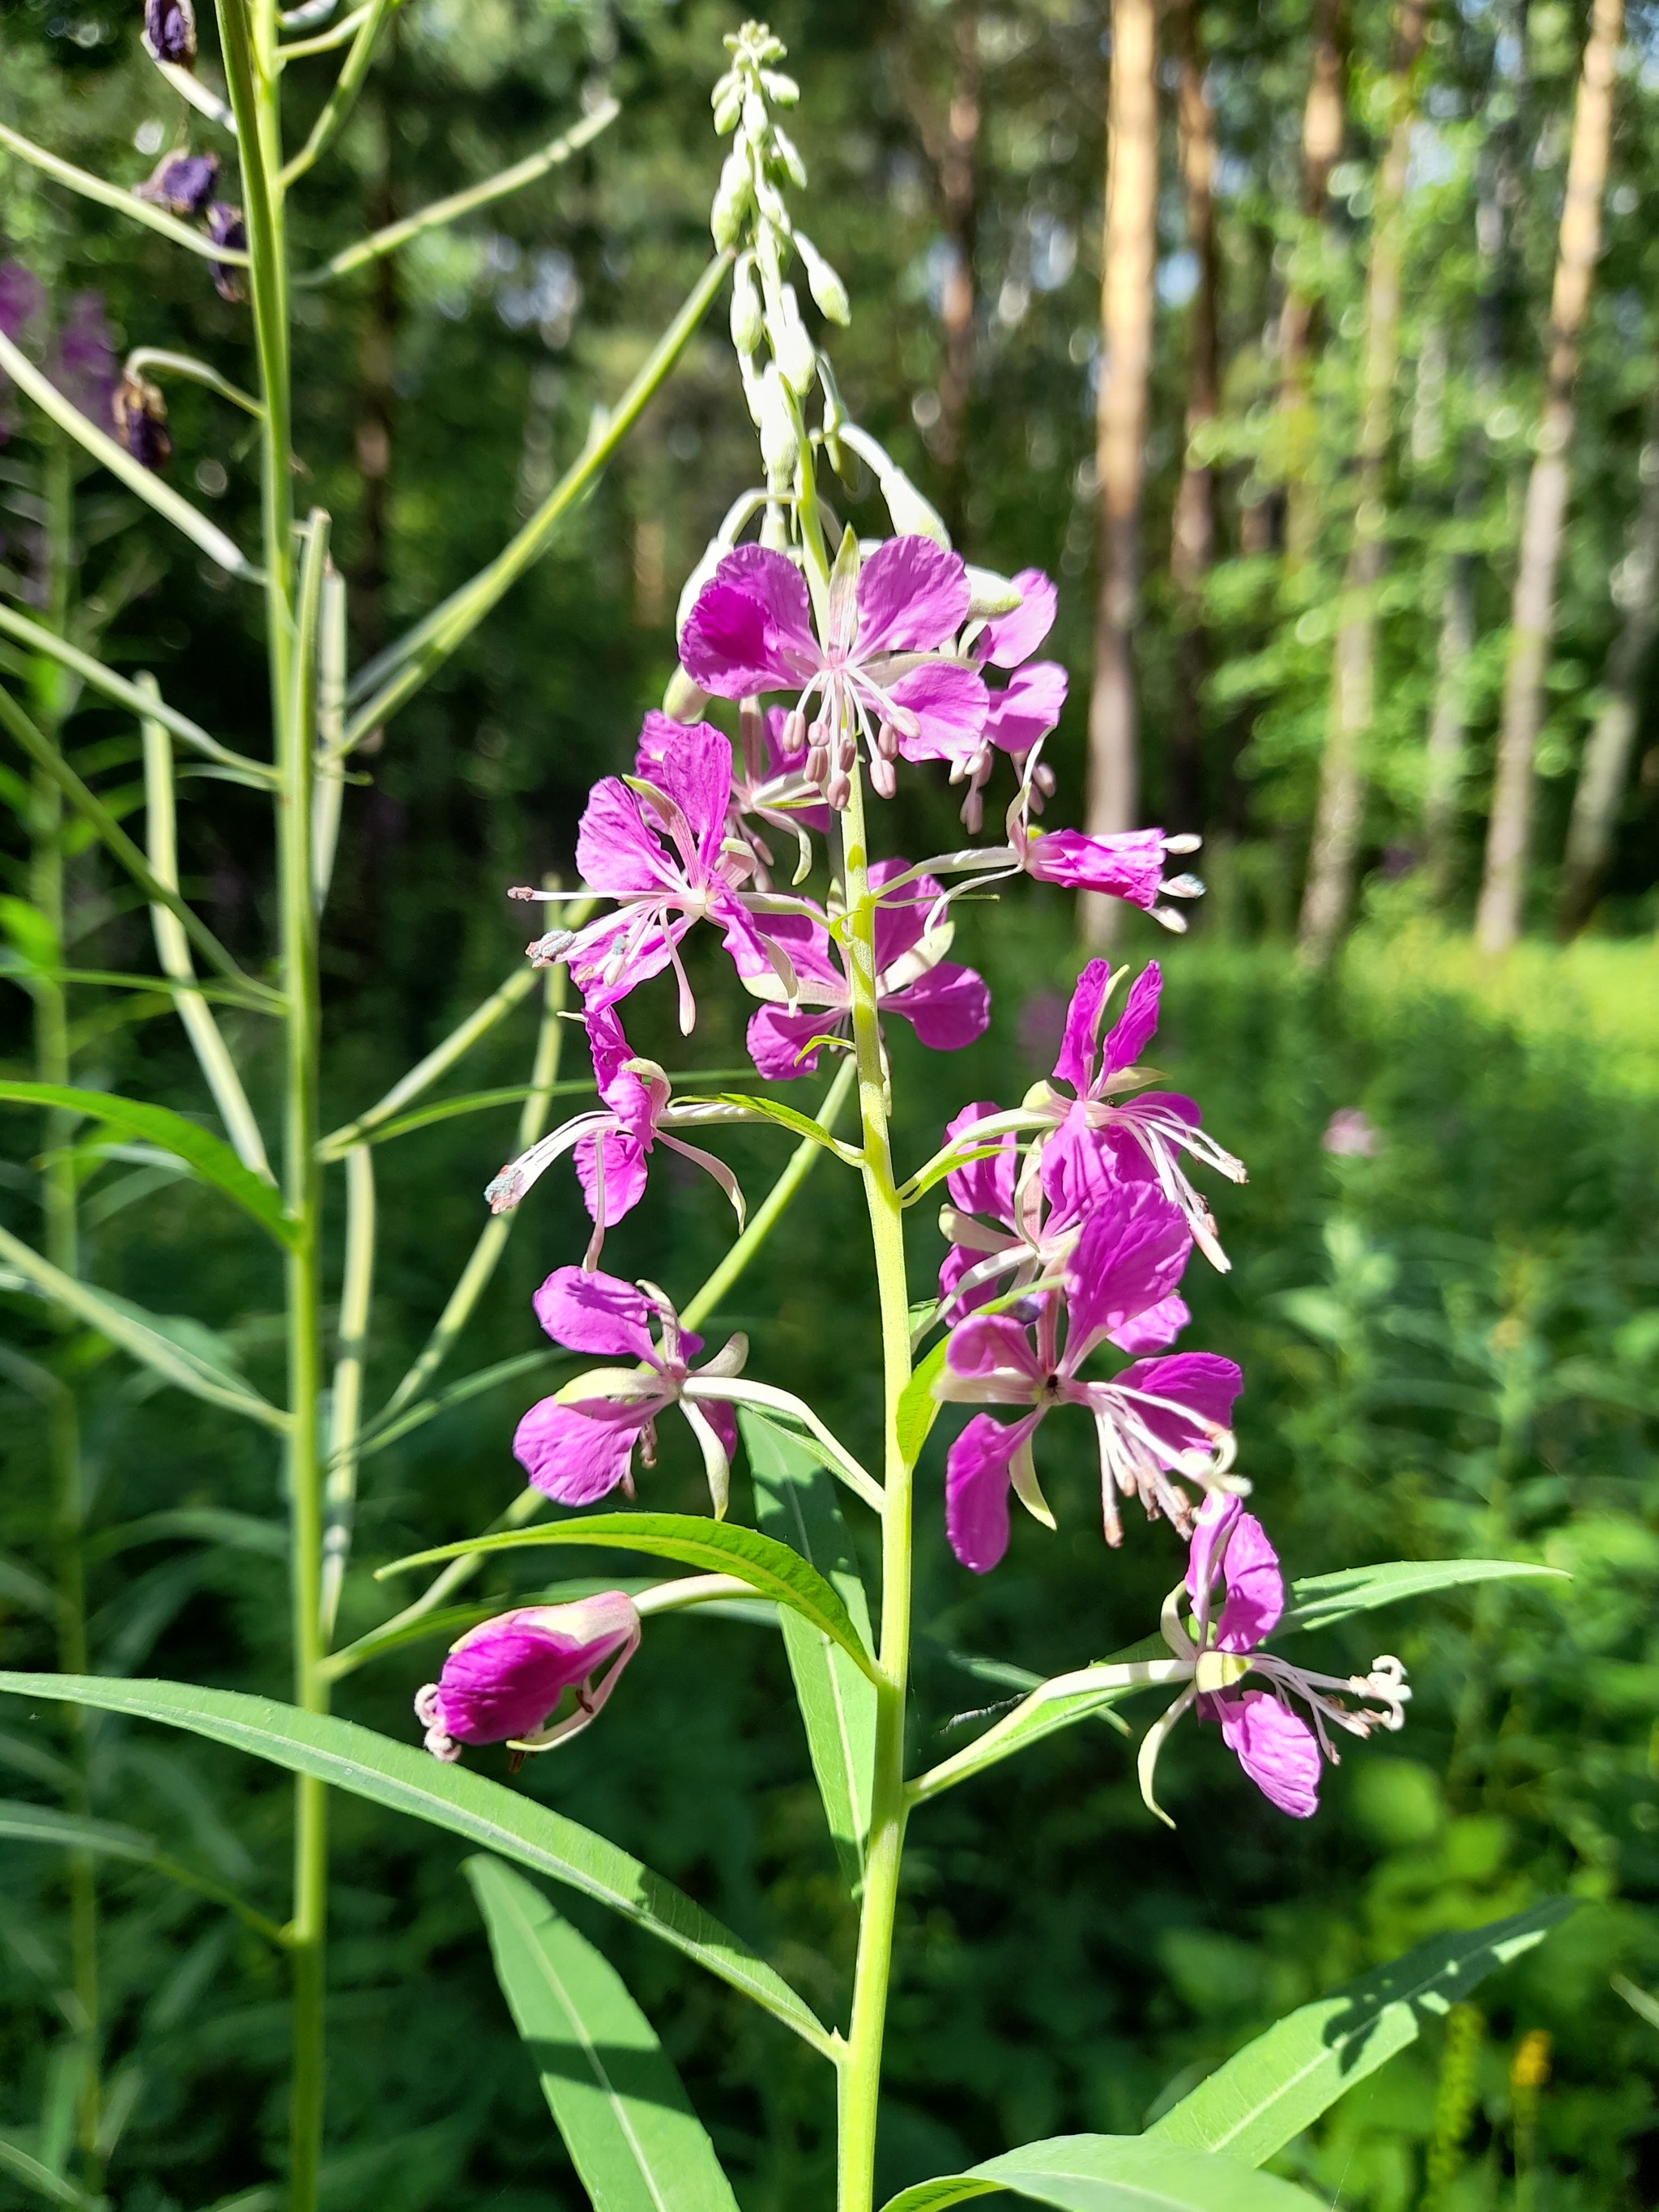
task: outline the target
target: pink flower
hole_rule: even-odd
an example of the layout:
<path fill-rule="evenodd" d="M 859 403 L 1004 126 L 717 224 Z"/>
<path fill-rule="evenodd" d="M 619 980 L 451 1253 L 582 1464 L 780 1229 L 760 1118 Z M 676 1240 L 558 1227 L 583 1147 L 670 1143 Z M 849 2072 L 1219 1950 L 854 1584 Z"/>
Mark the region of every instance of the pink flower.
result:
<path fill-rule="evenodd" d="M 729 849 L 724 833 L 732 789 L 732 754 L 726 738 L 706 724 L 663 737 L 654 776 L 630 783 L 611 776 L 594 785 L 579 828 L 576 861 L 586 887 L 615 900 L 618 911 L 573 931 L 552 931 L 527 949 L 538 966 L 564 960 L 589 1006 L 614 1005 L 639 983 L 672 966 L 678 983 L 682 1032 L 690 1033 L 696 1011 L 678 948 L 694 922 L 705 919 L 718 927 L 741 975 L 776 969 L 788 986 L 787 965 L 773 950 L 739 890 L 752 870 L 752 856 Z M 583 895 L 519 890 L 514 896 L 529 899 Z"/>
<path fill-rule="evenodd" d="M 574 1351 L 638 1363 L 635 1367 L 591 1370 L 530 1408 L 520 1422 L 512 1449 L 532 1485 L 568 1506 L 591 1504 L 620 1486 L 632 1495 L 632 1461 L 636 1444 L 647 1467 L 655 1462 L 655 1416 L 677 1404 L 701 1446 L 717 1516 L 723 1516 L 736 1432 L 729 1406 L 718 1403 L 720 1380 L 741 1372 L 748 1340 L 738 1334 L 694 1377 L 689 1363 L 702 1348 L 702 1338 L 683 1328 L 666 1297 L 648 1282 L 636 1287 L 601 1272 L 567 1267 L 548 1276 L 533 1299 L 538 1319 L 551 1339 Z"/>
<path fill-rule="evenodd" d="M 1034 1109 L 1053 1118 L 1057 1133 L 1048 1143 L 1064 1147 L 1078 1173 L 1088 1173 L 1086 1157 L 1091 1137 L 1115 1149 L 1127 1139 L 1137 1147 L 1167 1198 L 1181 1209 L 1200 1249 L 1223 1272 L 1229 1267 L 1210 1208 L 1184 1173 L 1177 1155 L 1185 1152 L 1238 1183 L 1247 1179 L 1243 1165 L 1201 1129 L 1200 1109 L 1183 1095 L 1147 1091 L 1134 1098 L 1123 1096 L 1148 1079 L 1135 1064 L 1152 1038 L 1158 1020 L 1162 973 L 1155 962 L 1148 964 L 1131 987 L 1123 1013 L 1102 1042 L 1099 1034 L 1115 981 L 1108 963 L 1098 958 L 1086 964 L 1075 988 L 1047 1098 L 1032 1102 Z"/>
<path fill-rule="evenodd" d="M 878 1003 L 882 1012 L 899 1015 L 911 1024 L 922 1044 L 934 1050 L 956 1050 L 974 1042 L 989 1025 L 990 992 L 976 972 L 942 958 L 950 941 L 950 927 L 928 927 L 929 913 L 943 900 L 942 886 L 926 874 L 911 878 L 875 909 L 874 932 Z M 805 917 L 782 916 L 773 926 L 786 946 L 797 981 L 797 1005 L 764 1005 L 748 1024 L 747 1047 L 758 1071 L 770 1079 L 787 1079 L 814 1072 L 817 1062 L 817 1037 L 851 1035 L 851 991 L 843 967 L 833 955 L 828 930 Z M 877 893 L 908 872 L 908 862 L 897 858 L 878 863 L 868 872 L 871 888 Z M 770 977 L 759 977 L 750 987 L 770 996 L 777 987 Z"/>
<path fill-rule="evenodd" d="M 970 660 L 1012 673 L 1006 686 L 991 693 L 980 747 L 969 763 L 953 766 L 952 781 L 966 780 L 969 787 L 961 816 L 970 832 L 977 833 L 982 820 L 981 787 L 988 779 L 995 748 L 1022 758 L 1055 727 L 1066 697 L 1067 678 L 1064 668 L 1055 662 L 1030 660 L 1051 629 L 1058 600 L 1054 585 L 1042 571 L 1027 568 L 1011 579 L 1022 595 L 1020 606 L 1012 613 L 988 620 L 967 647 Z"/>
<path fill-rule="evenodd" d="M 806 750 L 805 776 L 836 805 L 843 805 L 859 736 L 864 737 L 876 789 L 891 796 L 894 758 L 964 760 L 975 752 L 987 717 L 988 696 L 982 677 L 964 661 L 940 655 L 968 617 L 969 591 L 963 562 L 925 537 L 906 536 L 885 541 L 865 561 L 839 570 L 830 589 L 825 640 L 814 635 L 808 592 L 800 571 L 782 554 L 756 545 L 742 545 L 724 558 L 695 603 L 680 637 L 682 663 L 693 682 L 709 695 L 734 700 L 781 690 L 795 696 L 783 732 L 786 758 Z"/>
<path fill-rule="evenodd" d="M 547 1167 L 567 1152 L 574 1152 L 575 1169 L 595 1230 L 583 1264 L 591 1270 L 598 1263 L 605 1231 L 638 1206 L 645 1193 L 647 1158 L 658 1139 L 714 1177 L 732 1201 L 742 1224 L 744 1208 L 735 1177 L 723 1162 L 670 1133 L 664 1124 L 672 1109 L 669 1078 L 656 1062 L 633 1056 L 614 1007 L 603 1004 L 589 1009 L 584 1018 L 603 1109 L 574 1116 L 506 1165 L 486 1188 L 485 1195 L 494 1214 L 514 1209 Z"/>
<path fill-rule="evenodd" d="M 1091 1352 L 1108 1341 L 1124 1350 L 1164 1342 L 1186 1311 L 1174 1293 L 1191 1246 L 1185 1224 L 1150 1182 L 1121 1186 L 1120 1204 L 1095 1212 L 1077 1243 L 1066 1276 L 1064 1349 L 1060 1348 L 1060 1300 L 1045 1296 L 1032 1326 L 1011 1314 L 972 1316 L 952 1331 L 936 1395 L 945 1401 L 1027 1408 L 1012 1425 L 982 1413 L 971 1419 L 947 1455 L 946 1529 L 958 1559 L 978 1573 L 990 1571 L 1009 1543 L 1009 1490 L 1039 1517 L 1054 1525 L 1036 1482 L 1030 1444 L 1044 1417 L 1057 1404 L 1081 1406 L 1095 1420 L 1100 1455 L 1103 1522 L 1109 1543 L 1121 1541 L 1116 1496 L 1139 1495 L 1150 1516 L 1163 1512 L 1184 1528 L 1191 1517 L 1191 1501 L 1170 1478 L 1172 1472 L 1211 1481 L 1221 1476 L 1231 1453 L 1228 1424 L 1243 1379 L 1236 1363 L 1206 1353 L 1138 1359 L 1109 1381 L 1079 1380 L 1079 1370 Z"/>
<path fill-rule="evenodd" d="M 1342 1108 L 1333 1113 L 1321 1138 L 1321 1147 L 1334 1156 L 1373 1158 L 1378 1149 L 1379 1134 L 1376 1126 L 1361 1108 Z"/>
<path fill-rule="evenodd" d="M 1194 1705 L 1200 1720 L 1216 1724 L 1245 1772 L 1276 1808 L 1293 1818 L 1310 1818 L 1316 1810 L 1322 1758 L 1336 1762 L 1328 1723 L 1364 1739 L 1376 1728 L 1399 1729 L 1410 1693 L 1400 1661 L 1386 1655 L 1376 1660 L 1368 1676 L 1339 1679 L 1302 1669 L 1261 1649 L 1283 1617 L 1285 1593 L 1278 1556 L 1260 1522 L 1233 1496 L 1217 1492 L 1206 1498 L 1194 1521 L 1184 1589 L 1192 1607 L 1190 1633 L 1182 1626 L 1173 1602 L 1164 1607 L 1164 1638 L 1177 1658 L 1192 1662 L 1192 1681 L 1143 1742 L 1139 1762 L 1142 1794 L 1152 1810 L 1159 1810 L 1151 1792 L 1157 1757 L 1172 1726 Z M 1302 1699 L 1311 1715 L 1311 1727 L 1292 1709 L 1291 1696 Z M 1269 1682 L 1268 1689 L 1241 1686 L 1251 1673 Z M 1346 1705 L 1336 1692 L 1373 1701 L 1358 1708 Z M 1224 1599 L 1218 1616 L 1213 1609 L 1218 1582 Z"/>
<path fill-rule="evenodd" d="M 611 1590 L 574 1603 L 520 1607 L 476 1626 L 452 1646 L 438 1681 L 423 1686 L 414 1699 L 416 1714 L 426 1729 L 426 1747 L 441 1761 L 456 1761 L 463 1747 L 510 1741 L 517 1752 L 542 1750 L 582 1730 L 602 1709 L 641 1639 L 640 1617 L 627 1595 Z M 565 1720 L 548 1725 L 567 1689 L 575 1689 L 574 1710 Z"/>

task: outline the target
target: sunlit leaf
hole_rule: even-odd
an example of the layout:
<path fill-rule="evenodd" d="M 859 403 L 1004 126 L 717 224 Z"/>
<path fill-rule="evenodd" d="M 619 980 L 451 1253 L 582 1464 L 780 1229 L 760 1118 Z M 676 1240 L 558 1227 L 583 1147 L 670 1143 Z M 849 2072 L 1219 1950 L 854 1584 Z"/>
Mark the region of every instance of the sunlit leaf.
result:
<path fill-rule="evenodd" d="M 1000 2191 L 1066 2212 L 1310 2212 L 1324 2203 L 1291 2183 L 1259 2172 L 1232 2159 L 1139 2136 L 1079 2135 L 1036 2142 L 981 2163 L 959 2174 L 919 2184 L 890 2200 L 883 2212 L 936 2212 Z"/>
<path fill-rule="evenodd" d="M 1560 1571 L 1536 1564 L 1483 1559 L 1392 1562 L 1299 1579 L 1291 1586 L 1291 1604 L 1281 1621 L 1278 1633 L 1329 1626 L 1354 1614 L 1411 1598 L 1464 1585 L 1519 1579 L 1565 1581 L 1570 1579 Z"/>

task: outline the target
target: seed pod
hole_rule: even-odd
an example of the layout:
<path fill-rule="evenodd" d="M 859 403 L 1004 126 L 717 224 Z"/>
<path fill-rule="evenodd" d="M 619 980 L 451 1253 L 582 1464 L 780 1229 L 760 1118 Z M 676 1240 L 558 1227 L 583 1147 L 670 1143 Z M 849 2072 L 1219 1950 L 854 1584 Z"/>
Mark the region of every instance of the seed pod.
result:
<path fill-rule="evenodd" d="M 169 459 L 173 451 L 164 397 L 155 383 L 127 370 L 114 391 L 111 405 L 114 430 L 119 444 L 142 467 L 158 471 Z"/>
<path fill-rule="evenodd" d="M 153 58 L 158 62 L 188 67 L 194 64 L 198 50 L 197 27 L 190 0 L 144 0 L 143 42 Z"/>

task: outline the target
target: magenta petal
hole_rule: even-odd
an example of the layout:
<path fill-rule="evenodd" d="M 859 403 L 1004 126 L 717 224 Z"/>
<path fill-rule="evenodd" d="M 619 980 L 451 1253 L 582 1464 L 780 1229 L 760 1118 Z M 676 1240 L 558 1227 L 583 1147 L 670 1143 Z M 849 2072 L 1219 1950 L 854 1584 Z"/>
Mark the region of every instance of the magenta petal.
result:
<path fill-rule="evenodd" d="M 780 640 L 799 653 L 815 658 L 818 649 L 812 629 L 809 592 L 802 571 L 787 556 L 772 549 L 750 543 L 738 546 L 722 558 L 714 573 L 714 583 L 739 589 L 761 605 Z"/>
<path fill-rule="evenodd" d="M 615 1489 L 627 1476 L 638 1433 L 659 1408 L 661 1401 L 642 1399 L 621 1408 L 594 1403 L 592 1411 L 548 1398 L 530 1407 L 519 1424 L 513 1441 L 513 1453 L 533 1486 L 568 1506 L 589 1504 Z"/>
<path fill-rule="evenodd" d="M 975 1415 L 951 1445 L 947 1460 L 945 1483 L 946 1534 L 958 1561 L 976 1573 L 988 1573 L 1006 1555 L 1010 1536 L 1011 1463 L 1021 1443 L 1034 1433 L 1042 1416 L 1036 1413 L 1009 1425 L 984 1414 Z"/>
<path fill-rule="evenodd" d="M 646 713 L 636 747 L 635 772 L 641 780 L 655 781 L 658 778 L 665 746 L 680 733 L 685 726 L 653 708 Z"/>
<path fill-rule="evenodd" d="M 645 1194 L 647 1178 L 645 1151 L 630 1134 L 616 1129 L 579 1138 L 574 1148 L 574 1164 L 590 1218 L 608 1228 L 637 1206 Z M 599 1159 L 603 1146 L 603 1219 L 601 1214 Z"/>
<path fill-rule="evenodd" d="M 658 1365 L 658 1356 L 648 1329 L 655 1310 L 643 1294 L 632 1285 L 603 1272 L 565 1267 L 548 1276 L 536 1293 L 532 1301 L 537 1317 L 550 1337 L 569 1349 L 601 1357 L 634 1359 Z"/>
<path fill-rule="evenodd" d="M 1267 1692 L 1253 1689 L 1214 1698 L 1224 1741 L 1237 1758 L 1243 1771 L 1276 1808 L 1292 1818 L 1307 1819 L 1316 1812 L 1321 1761 L 1318 1741 L 1306 1723 Z"/>
<path fill-rule="evenodd" d="M 1017 671 L 1003 690 L 991 692 L 983 736 L 994 744 L 1010 754 L 1023 755 L 1057 726 L 1067 696 L 1066 672 L 1057 664 L 1043 661 Z"/>
<path fill-rule="evenodd" d="M 1073 1371 L 1087 1348 L 1170 1296 L 1179 1283 L 1193 1241 L 1183 1217 L 1153 1183 L 1119 1185 L 1113 1201 L 1091 1214 L 1072 1255 L 1066 1277 L 1068 1327 L 1066 1367 Z"/>
<path fill-rule="evenodd" d="M 917 718 L 920 726 L 915 737 L 900 737 L 900 749 L 904 759 L 913 762 L 935 758 L 967 764 L 979 750 L 988 707 L 988 692 L 979 672 L 959 662 L 930 661 L 911 670 L 889 687 L 891 699 Z"/>
<path fill-rule="evenodd" d="M 1099 1211 L 1115 1209 L 1122 1203 L 1125 1187 L 1151 1181 L 1152 1170 L 1138 1147 L 1114 1143 L 1114 1132 L 1091 1129 L 1079 1109 L 1073 1109 L 1044 1146 L 1039 1170 L 1042 1190 L 1049 1208 L 1048 1231 L 1055 1234 L 1075 1226 Z"/>
<path fill-rule="evenodd" d="M 796 679 L 790 662 L 784 656 L 781 637 L 761 602 L 749 592 L 715 581 L 705 588 L 694 606 L 680 637 L 681 661 L 692 681 L 710 696 L 734 699 L 792 686 Z"/>
<path fill-rule="evenodd" d="M 988 662 L 1003 669 L 1015 669 L 1040 647 L 1053 625 L 1057 607 L 1057 587 L 1043 571 L 1030 567 L 1017 573 L 1011 580 L 1022 594 L 1021 605 L 1012 612 L 988 621 L 974 649 Z"/>
<path fill-rule="evenodd" d="M 642 819 L 639 800 L 619 779 L 607 776 L 593 786 L 578 829 L 575 862 L 583 881 L 592 890 L 610 896 L 621 896 L 664 887 L 668 881 L 660 842 Z"/>
<path fill-rule="evenodd" d="M 729 1465 L 736 1458 L 738 1436 L 734 1410 L 726 1401 L 702 1400 L 697 1401 L 697 1410 L 714 1431 L 720 1443 Z"/>
<path fill-rule="evenodd" d="M 700 724 L 681 730 L 664 744 L 656 781 L 659 788 L 680 807 L 693 833 L 704 869 L 713 871 L 731 797 L 732 757 L 728 739 L 709 725 Z"/>
<path fill-rule="evenodd" d="M 565 1689 L 585 1680 L 638 1632 L 638 1615 L 624 1593 L 607 1592 L 574 1605 L 521 1607 L 477 1626 L 451 1648 L 436 1688 L 435 1717 L 444 1733 L 459 1742 L 483 1745 L 533 1734 L 552 1713 Z"/>
<path fill-rule="evenodd" d="M 975 972 L 955 963 L 943 962 L 913 985 L 883 1000 L 884 1011 L 899 1015 L 911 1023 L 921 1043 L 931 1050 L 958 1050 L 975 1042 L 988 1027 L 991 1006 L 989 988 Z"/>
<path fill-rule="evenodd" d="M 988 1255 L 954 1243 L 948 1249 L 939 1274 L 939 1291 L 947 1321 L 956 1321 L 999 1296 L 1006 1286 L 1004 1279 L 994 1279 L 978 1284 L 956 1297 L 957 1285 Z"/>
<path fill-rule="evenodd" d="M 1105 1040 L 1102 1055 L 1102 1074 L 1115 1073 L 1135 1064 L 1157 1030 L 1161 988 L 1161 971 L 1157 962 L 1152 962 L 1136 978 L 1130 989 L 1124 1011 Z"/>
<path fill-rule="evenodd" d="M 959 1324 L 952 1332 L 947 1343 L 946 1364 L 954 1375 L 967 1380 L 1003 1371 L 1028 1378 L 1034 1395 L 1042 1386 L 1044 1373 L 1033 1349 L 1027 1328 L 1008 1314 L 985 1316 L 975 1316 Z"/>
<path fill-rule="evenodd" d="M 1205 1422 L 1224 1428 L 1231 1425 L 1233 1406 L 1243 1388 L 1242 1370 L 1234 1361 L 1209 1353 L 1178 1353 L 1135 1363 L 1113 1378 L 1113 1387 L 1137 1390 L 1189 1408 Z M 1146 1426 L 1170 1455 L 1194 1448 L 1207 1449 L 1212 1439 L 1198 1421 L 1184 1419 L 1176 1410 L 1142 1405 L 1137 1409 Z"/>
<path fill-rule="evenodd" d="M 1223 1562 L 1226 1601 L 1220 1617 L 1216 1639 L 1218 1649 L 1237 1654 L 1252 1651 L 1261 1644 L 1277 1626 L 1285 1608 L 1285 1590 L 1278 1556 L 1259 1519 L 1243 1511 L 1236 1521 Z"/>
<path fill-rule="evenodd" d="M 1067 1084 L 1079 1097 L 1088 1093 L 1092 1082 L 1102 1010 L 1111 979 L 1110 964 L 1103 958 L 1091 959 L 1079 975 L 1069 1004 L 1060 1050 L 1053 1071 L 1054 1079 Z"/>
<path fill-rule="evenodd" d="M 787 1080 L 814 1073 L 817 1065 L 817 1051 L 803 1052 L 811 1039 L 834 1032 L 842 1018 L 835 1008 L 802 1008 L 793 1013 L 781 1006 L 763 1006 L 750 1019 L 746 1030 L 746 1048 L 758 1072 L 769 1080 Z"/>
<path fill-rule="evenodd" d="M 970 596 L 965 567 L 960 556 L 920 535 L 909 535 L 884 541 L 861 567 L 855 591 L 859 620 L 853 653 L 860 661 L 879 653 L 932 650 L 944 643 L 966 621 Z"/>
<path fill-rule="evenodd" d="M 1155 830 L 1096 838 L 1077 830 L 1057 830 L 1032 836 L 1027 851 L 1025 866 L 1035 878 L 1066 888 L 1091 890 L 1122 898 L 1147 912 L 1156 905 L 1161 887 L 1164 845 L 1163 832 Z"/>
<path fill-rule="evenodd" d="M 1185 1302 L 1177 1295 L 1171 1295 L 1108 1334 L 1111 1344 L 1133 1358 L 1167 1351 L 1192 1318 Z"/>
<path fill-rule="evenodd" d="M 1228 1492 L 1212 1492 L 1206 1495 L 1194 1518 L 1185 1586 L 1194 1599 L 1200 1619 L 1208 1621 L 1209 1595 L 1223 1547 L 1243 1510 L 1241 1500 Z"/>
<path fill-rule="evenodd" d="M 963 1212 L 986 1215 L 997 1223 L 1007 1223 L 1012 1209 L 1017 1164 L 1015 1135 L 1010 1131 L 990 1140 L 997 1146 L 994 1155 L 952 1170 L 945 1180 L 952 1203 Z M 1004 1111 L 994 1102 L 975 1102 L 962 1110 L 947 1126 L 945 1134 L 947 1140 L 968 1137 L 976 1124 Z"/>
<path fill-rule="evenodd" d="M 924 874 L 907 883 L 890 894 L 887 902 L 877 905 L 874 923 L 875 965 L 878 975 L 888 969 L 921 942 L 927 929 L 929 915 L 943 896 L 943 886 L 931 875 Z M 896 858 L 876 863 L 870 868 L 868 880 L 872 891 L 879 894 L 895 879 L 908 872 L 908 861 Z"/>

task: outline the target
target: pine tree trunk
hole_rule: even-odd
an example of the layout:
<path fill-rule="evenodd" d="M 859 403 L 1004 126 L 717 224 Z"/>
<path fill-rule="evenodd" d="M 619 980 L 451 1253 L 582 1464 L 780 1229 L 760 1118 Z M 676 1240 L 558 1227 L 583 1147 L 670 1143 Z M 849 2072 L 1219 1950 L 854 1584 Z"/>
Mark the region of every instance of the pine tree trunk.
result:
<path fill-rule="evenodd" d="M 1659 624 L 1655 582 L 1659 581 L 1659 386 L 1656 383 L 1638 465 L 1641 493 L 1625 557 L 1613 574 L 1613 597 L 1623 611 L 1623 623 L 1609 653 L 1602 681 L 1606 696 L 1581 760 L 1559 895 L 1558 923 L 1564 937 L 1574 936 L 1589 919 L 1609 857 L 1638 725 L 1637 684 Z"/>
<path fill-rule="evenodd" d="M 1522 923 L 1534 793 L 1534 756 L 1544 712 L 1544 688 L 1554 624 L 1557 577 L 1570 488 L 1569 449 L 1574 426 L 1574 392 L 1580 343 L 1601 243 L 1601 210 L 1608 167 L 1616 62 L 1622 33 L 1622 0 L 1594 0 L 1576 106 L 1552 302 L 1546 393 L 1526 501 L 1512 609 L 1504 707 L 1475 935 L 1484 951 L 1501 953 L 1516 942 Z"/>
<path fill-rule="evenodd" d="M 1169 825 L 1185 832 L 1202 828 L 1204 805 L 1203 687 L 1209 663 L 1201 595 L 1216 550 L 1216 490 L 1214 465 L 1194 447 L 1219 410 L 1218 260 L 1213 192 L 1217 143 L 1193 0 L 1169 0 L 1168 15 L 1178 70 L 1178 139 L 1189 247 L 1197 262 L 1197 281 L 1189 310 L 1184 465 L 1173 514 L 1170 574 L 1175 593 L 1176 679 L 1170 743 Z"/>
<path fill-rule="evenodd" d="M 1364 800 L 1363 748 L 1373 720 L 1378 589 L 1385 563 L 1385 472 L 1392 433 L 1394 387 L 1398 363 L 1403 243 L 1403 202 L 1415 107 L 1414 80 L 1426 24 L 1427 0 L 1397 0 L 1391 72 L 1391 134 L 1375 184 L 1374 225 L 1367 281 L 1353 534 L 1345 572 L 1318 799 L 1299 933 L 1304 957 L 1318 963 L 1328 959 L 1347 920 L 1352 896 L 1354 863 Z"/>
<path fill-rule="evenodd" d="M 954 535 L 960 535 L 964 518 L 968 419 L 975 361 L 978 204 L 978 150 L 981 117 L 978 16 L 974 5 L 958 6 L 953 25 L 954 71 L 950 105 L 937 161 L 945 234 L 951 252 L 941 307 L 945 343 L 945 364 L 938 388 L 941 410 L 934 445 L 944 479 L 946 517 Z"/>
<path fill-rule="evenodd" d="M 1316 439 L 1309 358 L 1316 301 L 1305 269 L 1298 270 L 1295 258 L 1279 321 L 1279 402 L 1286 566 L 1292 569 L 1306 557 L 1317 531 L 1318 507 L 1310 479 Z M 1327 216 L 1329 174 L 1341 151 L 1344 127 L 1345 70 L 1342 46 L 1342 0 L 1315 0 L 1311 34 L 1311 66 L 1302 130 L 1304 240 L 1299 252 L 1305 255 Z"/>
<path fill-rule="evenodd" d="M 1102 291 L 1102 369 L 1097 409 L 1099 573 L 1089 722 L 1088 829 L 1097 835 L 1121 834 L 1136 826 L 1139 805 L 1139 731 L 1133 650 L 1140 582 L 1140 520 L 1152 336 L 1158 189 L 1158 131 L 1154 0 L 1113 0 Z M 1108 942 L 1119 909 L 1115 901 L 1085 893 L 1080 919 L 1087 943 Z"/>

